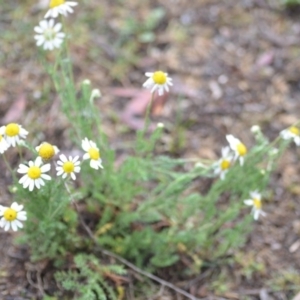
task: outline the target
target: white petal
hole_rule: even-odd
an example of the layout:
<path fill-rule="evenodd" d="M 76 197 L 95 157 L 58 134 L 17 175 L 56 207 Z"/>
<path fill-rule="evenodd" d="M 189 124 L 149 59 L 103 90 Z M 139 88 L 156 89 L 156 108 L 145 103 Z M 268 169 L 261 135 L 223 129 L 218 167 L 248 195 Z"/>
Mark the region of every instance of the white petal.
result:
<path fill-rule="evenodd" d="M 84 151 L 88 151 L 90 148 L 90 146 L 87 138 L 86 137 L 83 141 L 82 139 L 82 144 L 81 145 Z"/>
<path fill-rule="evenodd" d="M 298 136 L 297 135 L 294 139 L 295 144 L 298 146 L 300 146 L 300 137 Z"/>
<path fill-rule="evenodd" d="M 73 159 L 73 163 L 75 164 L 80 162 L 77 162 L 79 158 L 79 156 L 75 156 Z"/>
<path fill-rule="evenodd" d="M 7 221 L 3 218 L 1 218 L 0 223 L 0 227 L 3 228 L 5 226 L 6 222 Z"/>
<path fill-rule="evenodd" d="M 44 30 L 40 27 L 39 26 L 35 26 L 34 29 L 35 32 L 41 34 L 42 34 Z"/>
<path fill-rule="evenodd" d="M 29 184 L 29 191 L 33 191 L 35 182 L 34 180 L 31 180 Z"/>
<path fill-rule="evenodd" d="M 243 166 L 244 164 L 244 157 L 240 156 L 239 159 L 240 165 Z"/>
<path fill-rule="evenodd" d="M 45 38 L 43 36 L 39 37 L 39 39 L 37 41 L 36 45 L 39 46 L 43 45 L 45 41 Z"/>
<path fill-rule="evenodd" d="M 40 167 L 40 166 L 42 163 L 42 158 L 39 156 L 38 156 L 35 161 L 34 164 L 35 166 Z"/>
<path fill-rule="evenodd" d="M 10 137 L 9 141 L 14 148 L 16 145 L 16 138 L 14 137 Z"/>
<path fill-rule="evenodd" d="M 220 179 L 223 180 L 225 179 L 225 176 L 227 172 L 225 171 L 224 171 L 220 173 Z"/>
<path fill-rule="evenodd" d="M 28 131 L 26 130 L 22 127 L 21 126 L 19 135 L 23 137 L 23 138 L 27 136 L 28 135 Z"/>
<path fill-rule="evenodd" d="M 66 4 L 70 6 L 75 6 L 79 4 L 76 2 L 71 1 L 67 1 Z"/>
<path fill-rule="evenodd" d="M 51 180 L 51 176 L 50 176 L 46 174 L 41 174 L 41 178 L 45 179 L 46 180 Z"/>
<path fill-rule="evenodd" d="M 45 184 L 43 180 L 44 179 L 38 178 L 40 179 L 36 179 L 39 181 L 39 185 L 42 186 L 46 185 Z"/>
<path fill-rule="evenodd" d="M 63 169 L 60 169 L 59 171 L 58 169 L 57 176 L 61 176 L 64 172 Z"/>
<path fill-rule="evenodd" d="M 99 166 L 98 167 L 98 162 L 95 160 L 90 160 L 90 167 L 94 169 L 98 170 Z"/>
<path fill-rule="evenodd" d="M 248 199 L 244 200 L 244 203 L 249 206 L 252 206 L 254 202 L 253 201 L 252 199 Z"/>
<path fill-rule="evenodd" d="M 13 231 L 17 231 L 18 229 L 17 225 L 15 221 L 13 221 L 12 220 L 11 225 Z"/>
<path fill-rule="evenodd" d="M 27 220 L 27 215 L 25 211 L 21 211 L 23 212 L 19 212 L 17 216 L 17 219 L 23 221 Z"/>
<path fill-rule="evenodd" d="M 29 167 L 23 164 L 20 164 L 18 169 L 17 172 L 22 174 L 26 174 L 28 171 Z"/>
<path fill-rule="evenodd" d="M 75 167 L 74 170 L 74 172 L 78 173 L 78 171 L 79 173 L 81 168 L 80 167 Z"/>
<path fill-rule="evenodd" d="M 62 162 L 67 162 L 67 159 L 65 155 L 63 154 L 62 153 L 59 157 Z"/>
<path fill-rule="evenodd" d="M 17 227 L 22 228 L 23 228 L 23 224 L 17 219 L 16 218 L 13 222 L 15 223 Z"/>
<path fill-rule="evenodd" d="M 60 23 L 59 23 L 55 24 L 55 26 L 53 28 L 53 29 L 55 32 L 59 32 L 61 30 L 62 26 L 62 24 Z"/>
<path fill-rule="evenodd" d="M 251 192 L 250 191 L 250 195 L 252 199 L 257 199 L 261 200 L 261 194 L 256 190 Z"/>
<path fill-rule="evenodd" d="M 11 206 L 11 208 L 18 212 L 19 212 L 23 209 L 23 205 L 18 205 L 17 202 L 13 202 Z"/>
<path fill-rule="evenodd" d="M 43 173 L 47 172 L 51 169 L 51 165 L 50 164 L 46 164 L 44 165 L 40 168 L 42 172 Z"/>
<path fill-rule="evenodd" d="M 20 184 L 24 184 L 26 180 L 27 181 L 29 178 L 27 174 L 23 176 L 22 176 L 19 181 Z"/>
<path fill-rule="evenodd" d="M 85 153 L 83 156 L 83 160 L 90 159 L 90 157 L 89 153 Z"/>
<path fill-rule="evenodd" d="M 37 189 L 40 189 L 41 185 L 40 187 L 40 183 L 38 179 L 37 179 L 35 180 L 34 181 L 35 185 Z"/>
<path fill-rule="evenodd" d="M 256 220 L 258 220 L 260 214 L 260 210 L 254 210 L 254 214 L 253 212 L 254 218 Z"/>
<path fill-rule="evenodd" d="M 30 185 L 31 182 L 33 182 L 32 178 L 31 180 L 26 174 L 26 178 L 23 182 L 23 187 L 26 188 Z"/>
<path fill-rule="evenodd" d="M 41 20 L 39 24 L 40 28 L 42 28 L 44 30 L 48 28 L 48 21 L 46 20 L 42 20 L 42 22 Z"/>
<path fill-rule="evenodd" d="M 5 221 L 5 225 L 4 230 L 7 231 L 9 230 L 11 223 L 7 221 Z"/>

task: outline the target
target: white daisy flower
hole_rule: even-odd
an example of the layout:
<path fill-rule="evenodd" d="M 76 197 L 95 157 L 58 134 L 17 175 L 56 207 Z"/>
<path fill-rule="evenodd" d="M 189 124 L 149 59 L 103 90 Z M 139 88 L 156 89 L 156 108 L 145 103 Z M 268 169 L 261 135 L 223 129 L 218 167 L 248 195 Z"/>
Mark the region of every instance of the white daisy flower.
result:
<path fill-rule="evenodd" d="M 9 147 L 9 145 L 3 136 L 0 134 L 0 153 L 3 154 Z"/>
<path fill-rule="evenodd" d="M 8 145 L 8 146 L 12 146 L 15 147 L 16 145 L 21 143 L 21 139 L 25 139 L 28 133 L 21 125 L 14 123 L 9 123 L 9 124 L 0 128 L 0 135 L 2 135 L 6 141 Z"/>
<path fill-rule="evenodd" d="M 220 177 L 223 181 L 224 179 L 226 174 L 231 166 L 233 160 L 233 156 L 231 152 L 230 154 L 230 149 L 227 145 L 227 147 L 222 148 L 222 158 L 216 163 L 214 167 L 214 171 L 215 175 L 220 175 Z"/>
<path fill-rule="evenodd" d="M 30 161 L 29 160 L 28 166 L 24 165 L 25 164 L 20 164 L 18 169 L 17 172 L 22 174 L 26 174 L 19 180 L 19 183 L 23 185 L 23 188 L 29 188 L 29 191 L 33 191 L 34 187 L 40 189 L 40 187 L 45 185 L 44 180 L 51 180 L 51 177 L 45 173 L 49 171 L 51 167 L 50 164 L 48 164 L 42 165 L 42 158 L 38 156 L 35 161 L 36 162 Z"/>
<path fill-rule="evenodd" d="M 151 89 L 151 93 L 154 93 L 157 89 L 159 97 L 160 96 L 163 95 L 165 91 L 168 92 L 169 92 L 169 86 L 171 86 L 173 85 L 172 80 L 172 78 L 168 77 L 168 73 L 165 73 L 161 71 L 157 71 L 155 72 L 148 72 L 144 74 L 148 77 L 149 77 L 143 85 L 143 87 L 148 88 L 146 89 Z"/>
<path fill-rule="evenodd" d="M 55 24 L 53 19 L 49 19 L 51 20 L 43 20 L 39 22 L 39 26 L 35 26 L 33 30 L 37 33 L 34 37 L 37 46 L 42 46 L 43 44 L 43 49 L 46 50 L 52 50 L 55 48 L 60 48 L 61 44 L 62 44 L 65 37 L 64 33 L 60 31 L 62 27 L 62 24 L 60 23 Z"/>
<path fill-rule="evenodd" d="M 257 134 L 261 132 L 261 129 L 259 125 L 253 125 L 250 130 L 253 134 Z"/>
<path fill-rule="evenodd" d="M 68 159 L 67 158 L 64 154 L 63 154 L 59 156 L 60 160 L 57 163 L 58 166 L 56 168 L 57 172 L 57 176 L 61 176 L 65 179 L 69 174 L 74 181 L 76 178 L 76 177 L 75 173 L 79 173 L 80 171 L 80 161 L 78 161 L 79 157 L 80 156 L 75 156 L 73 159 L 70 155 Z"/>
<path fill-rule="evenodd" d="M 23 207 L 23 205 L 19 205 L 16 202 L 12 203 L 11 207 L 3 207 L 3 205 L 0 209 L 0 227 L 4 228 L 5 231 L 9 230 L 11 226 L 13 231 L 17 231 L 18 229 L 23 227 L 23 223 L 19 221 L 25 221 L 27 218 L 26 211 L 22 211 Z"/>
<path fill-rule="evenodd" d="M 262 212 L 261 195 L 256 189 L 255 191 L 251 192 L 250 191 L 250 195 L 251 199 L 248 199 L 244 200 L 244 203 L 249 206 L 252 206 L 252 213 L 254 217 L 255 220 L 259 220 L 258 219 L 260 215 L 265 216 L 266 216 L 266 214 L 263 210 Z"/>
<path fill-rule="evenodd" d="M 290 127 L 280 132 L 280 135 L 283 139 L 288 140 L 293 139 L 296 145 L 299 146 L 300 146 L 300 131 L 297 127 L 293 126 Z"/>
<path fill-rule="evenodd" d="M 226 138 L 228 142 L 230 147 L 234 152 L 235 153 L 234 160 L 239 159 L 239 160 L 241 167 L 244 163 L 244 157 L 247 153 L 247 148 L 240 140 L 236 138 L 232 135 L 226 135 Z"/>
<path fill-rule="evenodd" d="M 73 11 L 74 11 L 72 7 L 76 6 L 78 4 L 77 2 L 61 0 L 50 0 L 49 7 L 49 9 L 45 16 L 45 18 L 52 17 L 50 18 L 55 18 L 59 16 L 60 14 L 66 16 L 67 16 L 68 13 L 73 13 Z"/>
<path fill-rule="evenodd" d="M 83 155 L 83 159 L 86 160 L 86 159 L 90 159 L 90 167 L 95 169 L 102 168 L 103 168 L 102 164 L 102 160 L 100 156 L 100 152 L 96 144 L 92 141 L 85 138 L 86 139 L 82 140 L 82 146 L 83 150 L 87 152 Z"/>
<path fill-rule="evenodd" d="M 44 161 L 48 161 L 49 160 L 60 151 L 59 150 L 56 146 L 49 144 L 51 143 L 44 142 L 35 148 L 38 153 L 38 154 Z"/>

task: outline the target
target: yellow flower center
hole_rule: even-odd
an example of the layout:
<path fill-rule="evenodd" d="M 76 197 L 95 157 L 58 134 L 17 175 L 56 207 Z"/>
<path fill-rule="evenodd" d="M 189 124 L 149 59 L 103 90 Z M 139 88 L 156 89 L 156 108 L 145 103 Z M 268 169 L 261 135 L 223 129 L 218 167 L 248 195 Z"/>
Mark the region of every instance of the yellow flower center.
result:
<path fill-rule="evenodd" d="M 257 198 L 254 198 L 253 201 L 253 206 L 257 209 L 261 209 L 262 205 L 261 204 L 261 200 Z"/>
<path fill-rule="evenodd" d="M 223 159 L 221 162 L 221 169 L 224 170 L 228 169 L 230 167 L 230 163 L 231 164 L 229 160 Z"/>
<path fill-rule="evenodd" d="M 247 150 L 246 146 L 242 143 L 239 143 L 237 146 L 237 151 L 240 156 L 242 156 L 246 155 L 247 151 Z"/>
<path fill-rule="evenodd" d="M 49 6 L 51 8 L 53 8 L 61 5 L 62 4 L 66 3 L 65 2 L 64 0 L 51 0 Z"/>
<path fill-rule="evenodd" d="M 167 77 L 165 73 L 161 71 L 157 71 L 153 74 L 152 78 L 155 83 L 158 84 L 162 85 L 166 83 L 167 79 Z"/>
<path fill-rule="evenodd" d="M 55 154 L 55 150 L 53 146 L 51 144 L 47 143 L 43 143 L 40 147 L 38 152 L 39 156 L 43 158 L 44 160 L 48 160 L 52 158 Z"/>
<path fill-rule="evenodd" d="M 63 164 L 63 169 L 65 173 L 70 173 L 74 171 L 74 163 L 70 161 L 68 161 Z"/>
<path fill-rule="evenodd" d="M 90 156 L 90 158 L 94 160 L 98 160 L 100 158 L 100 154 L 99 150 L 98 150 L 95 148 L 90 148 L 88 152 Z"/>
<path fill-rule="evenodd" d="M 8 221 L 14 221 L 17 217 L 17 213 L 14 209 L 10 208 L 7 208 L 4 212 L 4 214 L 3 215 L 5 220 Z"/>
<path fill-rule="evenodd" d="M 40 168 L 36 166 L 33 166 L 29 168 L 27 172 L 27 175 L 32 179 L 37 179 L 39 178 L 41 174 L 41 170 Z"/>
<path fill-rule="evenodd" d="M 297 127 L 293 126 L 289 128 L 289 131 L 294 134 L 298 136 L 300 133 L 299 129 Z"/>
<path fill-rule="evenodd" d="M 14 123 L 11 123 L 7 125 L 5 131 L 6 135 L 10 137 L 13 137 L 18 135 L 20 131 L 20 128 L 18 124 Z"/>
<path fill-rule="evenodd" d="M 0 137 L 0 142 L 1 142 L 3 138 L 1 134 Z"/>

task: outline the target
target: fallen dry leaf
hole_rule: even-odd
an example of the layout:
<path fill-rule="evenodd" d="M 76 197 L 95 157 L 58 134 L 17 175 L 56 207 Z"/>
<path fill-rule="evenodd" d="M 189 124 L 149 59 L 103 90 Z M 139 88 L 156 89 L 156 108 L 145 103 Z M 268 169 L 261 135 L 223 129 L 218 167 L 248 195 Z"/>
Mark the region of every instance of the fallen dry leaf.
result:
<path fill-rule="evenodd" d="M 150 91 L 146 90 L 135 89 L 129 88 L 117 88 L 111 90 L 111 94 L 121 97 L 132 98 L 126 106 L 124 111 L 121 115 L 121 118 L 126 125 L 128 125 L 131 129 L 140 130 L 144 128 L 144 118 L 147 108 L 151 101 L 152 97 Z M 168 94 L 166 94 L 159 96 L 155 94 L 153 100 L 151 104 L 151 114 L 158 116 L 162 113 L 163 108 L 168 98 Z M 152 123 L 149 128 L 152 130 L 156 127 Z"/>
<path fill-rule="evenodd" d="M 21 93 L 17 98 L 5 115 L 2 120 L 3 123 L 5 124 L 13 122 L 16 122 L 21 119 L 21 118 L 24 113 L 26 105 L 26 101 L 25 94 L 23 93 Z"/>

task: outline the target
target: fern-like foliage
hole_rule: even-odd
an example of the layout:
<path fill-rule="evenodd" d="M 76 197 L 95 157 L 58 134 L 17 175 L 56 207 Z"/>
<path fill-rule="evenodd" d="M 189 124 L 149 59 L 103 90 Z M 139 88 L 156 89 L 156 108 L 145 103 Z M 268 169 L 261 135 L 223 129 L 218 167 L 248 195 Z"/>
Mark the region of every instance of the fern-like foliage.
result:
<path fill-rule="evenodd" d="M 106 276 L 113 273 L 118 275 L 122 275 L 126 272 L 122 266 L 118 265 L 108 264 L 110 265 L 101 264 L 100 260 L 94 255 L 77 254 L 74 259 L 76 270 L 64 272 L 57 272 L 55 276 L 56 280 L 61 284 L 64 289 L 68 291 L 72 291 L 77 300 L 117 300 L 118 298 L 117 293 L 113 289 L 108 283 Z"/>

